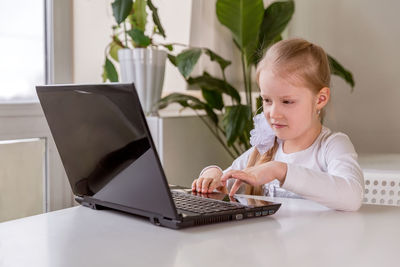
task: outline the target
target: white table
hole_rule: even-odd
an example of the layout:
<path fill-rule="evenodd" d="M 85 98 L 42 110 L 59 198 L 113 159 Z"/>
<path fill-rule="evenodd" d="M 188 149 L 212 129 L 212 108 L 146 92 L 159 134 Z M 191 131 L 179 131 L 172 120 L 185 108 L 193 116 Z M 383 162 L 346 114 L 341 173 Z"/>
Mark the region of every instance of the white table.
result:
<path fill-rule="evenodd" d="M 315 266 L 399 266 L 400 238 L 400 211 L 399 207 L 365 205 L 357 212 L 343 212 L 333 211 L 307 200 L 274 198 L 275 201 L 283 202 L 281 209 L 273 216 L 250 219 L 237 222 L 227 222 L 178 230 L 154 226 L 146 219 L 109 210 L 94 210 L 84 207 L 76 207 L 8 222 L 0 224 L 0 266 L 77 266 L 199 266 Z"/>

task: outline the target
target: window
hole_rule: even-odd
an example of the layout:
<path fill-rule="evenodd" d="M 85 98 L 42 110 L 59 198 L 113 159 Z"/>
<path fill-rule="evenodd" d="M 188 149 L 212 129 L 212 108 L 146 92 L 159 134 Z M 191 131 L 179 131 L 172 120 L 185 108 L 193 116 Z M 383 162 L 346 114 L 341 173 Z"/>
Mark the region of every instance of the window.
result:
<path fill-rule="evenodd" d="M 0 79 L 1 83 L 0 98 L 0 103 L 8 102 L 36 102 L 37 100 L 34 86 L 38 84 L 44 84 L 45 80 L 45 61 L 44 16 L 44 1 L 21 0 L 19 1 L 0 1 L 0 49 L 2 56 L 0 63 Z"/>
<path fill-rule="evenodd" d="M 63 83 L 72 83 L 72 54 L 71 43 L 65 40 L 71 40 L 72 1 L 34 0 L 22 0 L 20 1 L 0 1 L 0 46 L 1 50 L 0 71 L 0 142 L 2 162 L 0 180 L 0 220 L 4 220 L 70 207 L 73 203 L 71 192 L 62 164 L 36 95 L 35 85 L 48 82 Z M 26 205 L 21 202 L 14 205 L 15 210 L 6 214 L 2 208 L 16 202 L 12 198 L 19 194 L 24 196 Z M 30 189 L 35 185 L 35 193 Z"/>

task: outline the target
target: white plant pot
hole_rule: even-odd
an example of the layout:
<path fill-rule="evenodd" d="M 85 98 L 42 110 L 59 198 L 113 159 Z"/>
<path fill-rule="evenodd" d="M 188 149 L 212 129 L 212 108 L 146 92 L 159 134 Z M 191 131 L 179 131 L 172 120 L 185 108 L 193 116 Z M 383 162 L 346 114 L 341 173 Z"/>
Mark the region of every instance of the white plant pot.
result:
<path fill-rule="evenodd" d="M 143 110 L 146 115 L 158 115 L 158 110 L 154 105 L 160 100 L 163 86 L 166 60 L 167 55 L 166 51 L 148 48 L 136 48 L 134 49 L 120 49 L 118 52 L 118 56 L 120 64 L 121 78 L 121 82 L 134 82 Z"/>

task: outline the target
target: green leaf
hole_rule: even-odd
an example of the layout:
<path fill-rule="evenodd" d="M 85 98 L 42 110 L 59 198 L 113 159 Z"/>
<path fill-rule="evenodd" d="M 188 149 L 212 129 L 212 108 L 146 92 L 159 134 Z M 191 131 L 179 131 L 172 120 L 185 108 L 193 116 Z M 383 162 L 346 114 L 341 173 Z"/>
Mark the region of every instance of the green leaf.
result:
<path fill-rule="evenodd" d="M 236 40 L 232 38 L 232 40 L 235 45 L 238 49 L 238 50 L 242 50 L 241 49 L 239 45 L 236 41 Z"/>
<path fill-rule="evenodd" d="M 258 49 L 256 49 L 256 53 L 254 53 L 254 57 L 250 59 L 250 63 L 253 64 L 257 65 L 262 58 L 265 52 L 266 51 L 260 48 Z M 280 35 L 278 35 L 271 43 L 270 45 L 272 45 L 282 40 L 282 36 Z"/>
<path fill-rule="evenodd" d="M 167 56 L 170 62 L 175 66 L 177 66 L 176 60 L 176 56 L 172 55 L 173 54 L 168 54 Z"/>
<path fill-rule="evenodd" d="M 103 83 L 107 81 L 107 74 L 106 70 L 105 65 L 103 65 L 102 80 Z"/>
<path fill-rule="evenodd" d="M 268 6 L 269 7 L 265 10 L 261 26 L 260 26 L 258 42 L 258 50 L 263 51 L 268 47 L 274 43 L 280 36 L 287 26 L 290 21 L 295 10 L 295 6 L 294 1 L 285 1 L 281 2 L 275 2 Z M 258 62 L 259 58 L 255 60 Z"/>
<path fill-rule="evenodd" d="M 173 49 L 174 49 L 172 44 L 161 44 L 161 46 L 163 46 L 169 50 L 169 51 L 173 51 Z"/>
<path fill-rule="evenodd" d="M 167 96 L 159 100 L 158 105 L 159 108 L 162 109 L 166 107 L 170 104 L 173 103 L 177 103 L 181 105 L 183 107 L 190 107 L 193 109 L 202 109 L 203 106 L 201 102 L 198 98 L 191 96 L 179 93 L 172 93 Z"/>
<path fill-rule="evenodd" d="M 134 13 L 135 26 L 139 29 L 144 32 L 145 30 L 147 19 L 146 4 L 146 0 L 135 0 L 134 5 Z"/>
<path fill-rule="evenodd" d="M 249 106 L 240 104 L 239 105 L 229 106 L 225 107 L 225 111 L 223 119 L 223 124 L 226 134 L 228 146 L 230 146 L 236 141 L 239 136 L 243 134 L 249 124 L 249 120 L 251 123 L 251 110 Z"/>
<path fill-rule="evenodd" d="M 353 76 L 351 72 L 343 67 L 339 62 L 329 55 L 328 56 L 329 63 L 330 65 L 331 73 L 334 75 L 336 75 L 344 79 L 352 88 L 353 91 L 355 84 L 355 83 L 353 79 Z"/>
<path fill-rule="evenodd" d="M 115 19 L 118 24 L 122 23 L 127 17 L 129 15 L 132 8 L 132 4 L 133 4 L 132 0 L 115 0 L 112 4 L 113 15 Z"/>
<path fill-rule="evenodd" d="M 250 118 L 247 122 L 244 130 L 243 130 L 241 135 L 239 135 L 239 143 L 240 143 L 244 146 L 245 150 L 247 150 L 251 147 L 250 142 L 250 132 L 253 128 L 254 127 L 252 119 Z"/>
<path fill-rule="evenodd" d="M 272 45 L 284 39 L 281 37 L 283 36 L 279 35 L 275 37 L 271 44 Z"/>
<path fill-rule="evenodd" d="M 134 13 L 131 13 L 128 17 L 128 21 L 131 25 L 131 29 L 135 28 L 139 28 L 138 27 L 136 24 L 136 17 Z"/>
<path fill-rule="evenodd" d="M 162 26 L 159 18 L 157 9 L 153 4 L 151 1 L 152 0 L 147 0 L 147 4 L 152 12 L 152 16 L 154 24 L 157 26 L 159 34 L 165 38 L 166 38 L 165 32 Z"/>
<path fill-rule="evenodd" d="M 251 147 L 249 140 L 250 140 L 250 136 L 249 132 L 250 132 L 252 128 L 250 127 L 247 132 L 246 130 L 245 130 L 242 135 L 239 136 L 239 143 L 244 144 L 242 145 L 246 148 L 244 149 L 247 150 Z"/>
<path fill-rule="evenodd" d="M 204 110 L 207 114 L 207 115 L 214 124 L 218 124 L 218 117 L 212 109 L 212 108 L 208 106 L 208 105 L 197 98 L 192 96 L 179 93 L 173 93 L 161 99 L 157 104 L 160 110 L 168 106 L 169 104 L 173 103 L 177 103 L 181 105 L 182 107 L 186 108 L 190 108 L 194 110 Z"/>
<path fill-rule="evenodd" d="M 255 62 L 257 54 L 257 42 L 253 42 L 243 49 L 243 52 L 246 59 L 247 66 L 249 66 L 253 63 Z"/>
<path fill-rule="evenodd" d="M 210 58 L 211 61 L 216 61 L 219 65 L 223 72 L 225 68 L 231 64 L 231 61 L 227 60 L 226 60 L 211 50 L 207 48 L 204 48 L 205 54 L 207 54 Z"/>
<path fill-rule="evenodd" d="M 119 50 L 124 47 L 121 46 L 117 43 L 113 41 L 110 46 L 109 53 L 110 56 L 117 62 L 119 62 L 118 55 L 118 50 Z"/>
<path fill-rule="evenodd" d="M 145 35 L 144 32 L 136 28 L 137 29 L 132 29 L 127 32 L 134 42 L 135 43 L 135 47 L 145 47 L 149 46 L 151 42 L 150 38 Z"/>
<path fill-rule="evenodd" d="M 246 48 L 249 44 L 256 41 L 258 37 L 258 33 L 264 11 L 263 0 L 255 0 L 251 1 L 245 0 L 218 0 L 216 4 L 216 11 L 218 19 L 220 23 L 227 27 L 232 32 L 233 38 L 242 50 Z"/>
<path fill-rule="evenodd" d="M 190 48 L 192 49 L 187 49 L 183 51 L 178 55 L 177 54 L 176 61 L 177 65 L 180 72 L 184 77 L 186 79 L 188 78 L 197 62 L 202 52 L 200 48 Z"/>
<path fill-rule="evenodd" d="M 207 105 L 206 105 L 204 109 L 206 111 L 207 115 L 210 119 L 215 125 L 218 125 L 219 119 L 218 121 L 218 117 L 214 111 Z"/>
<path fill-rule="evenodd" d="M 222 95 L 220 92 L 214 90 L 210 90 L 205 87 L 202 87 L 202 94 L 207 103 L 210 107 L 218 110 L 222 110 L 224 106 Z"/>
<path fill-rule="evenodd" d="M 208 89 L 209 90 L 217 91 L 217 92 L 226 94 L 232 97 L 239 103 L 240 103 L 241 98 L 238 92 L 235 88 L 225 81 L 211 76 L 206 72 L 204 72 L 202 76 L 195 77 L 191 77 L 186 81 L 191 85 L 196 85 L 200 87 L 201 88 L 203 87 Z"/>
<path fill-rule="evenodd" d="M 256 98 L 256 113 L 255 115 L 259 114 L 263 112 L 263 109 L 261 108 L 263 104 L 263 101 L 261 96 L 260 96 Z"/>
<path fill-rule="evenodd" d="M 107 79 L 112 82 L 118 82 L 118 74 L 112 62 L 106 57 L 105 63 L 103 67 L 104 68 L 103 77 L 103 81 L 105 81 Z"/>

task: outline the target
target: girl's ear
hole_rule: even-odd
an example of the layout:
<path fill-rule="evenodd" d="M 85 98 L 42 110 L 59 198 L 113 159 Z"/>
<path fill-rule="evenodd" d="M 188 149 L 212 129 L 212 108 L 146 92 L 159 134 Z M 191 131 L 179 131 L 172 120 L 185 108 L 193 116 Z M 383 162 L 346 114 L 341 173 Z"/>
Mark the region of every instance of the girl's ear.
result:
<path fill-rule="evenodd" d="M 317 110 L 321 110 L 328 102 L 330 98 L 330 88 L 326 87 L 325 87 L 321 89 L 317 95 L 317 104 L 316 106 Z"/>

